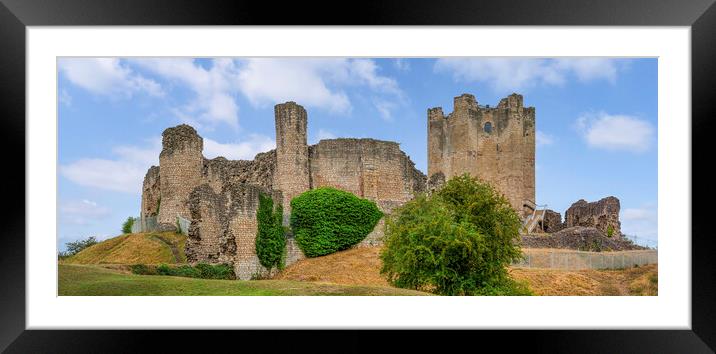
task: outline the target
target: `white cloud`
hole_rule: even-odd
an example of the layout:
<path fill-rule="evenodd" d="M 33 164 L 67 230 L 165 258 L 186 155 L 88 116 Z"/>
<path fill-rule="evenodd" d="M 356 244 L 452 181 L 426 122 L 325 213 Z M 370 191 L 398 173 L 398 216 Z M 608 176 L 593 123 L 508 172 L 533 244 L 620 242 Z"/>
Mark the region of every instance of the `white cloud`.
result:
<path fill-rule="evenodd" d="M 553 144 L 554 140 L 552 136 L 541 131 L 537 131 L 535 137 L 537 146 L 542 146 L 549 145 Z"/>
<path fill-rule="evenodd" d="M 455 81 L 486 83 L 494 90 L 499 92 L 524 91 L 535 86 L 546 85 L 561 86 L 567 81 L 570 75 L 574 75 L 579 81 L 584 82 L 599 80 L 605 80 L 611 83 L 615 83 L 618 69 L 614 60 L 606 58 L 566 58 L 562 59 L 504 58 L 442 58 L 437 60 L 434 68 L 436 72 L 444 72 L 451 73 Z"/>
<path fill-rule="evenodd" d="M 204 156 L 208 158 L 213 158 L 222 156 L 230 160 L 252 160 L 257 153 L 268 151 L 275 148 L 275 141 L 272 139 L 266 136 L 258 134 L 251 134 L 247 140 L 235 143 L 220 143 L 208 138 L 204 138 Z"/>
<path fill-rule="evenodd" d="M 138 93 L 143 93 L 153 96 L 163 96 L 164 93 L 160 84 L 153 80 L 145 78 L 132 70 L 119 59 L 115 58 L 63 58 L 58 61 L 59 69 L 70 82 L 94 94 L 109 97 L 113 99 L 129 98 Z"/>
<path fill-rule="evenodd" d="M 241 91 L 253 105 L 273 104 L 288 101 L 294 101 L 305 106 L 326 109 L 334 113 L 348 113 L 351 109 L 350 97 L 340 88 L 355 86 L 364 86 L 370 89 L 374 95 L 391 97 L 396 100 L 403 100 L 403 93 L 396 80 L 379 74 L 379 68 L 372 59 L 347 59 L 339 58 L 317 59 L 295 59 L 257 58 L 243 61 L 239 81 Z"/>
<path fill-rule="evenodd" d="M 71 181 L 82 186 L 127 193 L 140 193 L 144 176 L 151 165 L 158 165 L 158 157 L 161 151 L 161 142 L 159 138 L 151 139 L 149 146 L 142 147 L 128 146 L 117 146 L 112 151 L 118 157 L 114 159 L 84 158 L 65 165 L 61 165 L 59 169 L 60 174 Z"/>
<path fill-rule="evenodd" d="M 110 215 L 110 210 L 107 208 L 99 205 L 95 202 L 85 199 L 81 200 L 73 200 L 62 203 L 59 208 L 60 214 L 64 221 L 74 224 L 81 225 L 86 225 L 92 223 L 96 220 L 105 218 Z"/>
<path fill-rule="evenodd" d="M 584 114 L 577 119 L 575 125 L 589 146 L 602 149 L 614 151 L 628 151 L 638 153 L 647 151 L 650 147 L 653 141 L 655 130 L 650 122 L 631 116 L 625 115 L 612 115 L 602 112 L 595 114 Z"/>
<path fill-rule="evenodd" d="M 345 74 L 336 71 L 343 70 L 343 59 L 283 59 L 261 58 L 259 59 L 249 59 L 243 62 L 242 70 L 239 76 L 239 85 L 242 92 L 253 105 L 274 104 L 287 101 L 294 101 L 306 106 L 324 108 L 336 113 L 347 113 L 351 107 L 348 97 L 344 92 L 334 89 L 329 89 L 327 81 L 333 77 L 339 77 Z"/>
<path fill-rule="evenodd" d="M 192 58 L 153 58 L 151 59 L 132 59 L 131 62 L 164 78 L 188 86 L 195 94 L 195 98 L 186 104 L 172 109 L 173 113 L 183 121 L 202 127 L 210 128 L 219 123 L 225 123 L 238 128 L 238 114 L 239 108 L 235 96 L 242 93 L 253 106 L 271 105 L 288 101 L 294 101 L 304 106 L 325 109 L 335 114 L 346 114 L 352 110 L 350 99 L 343 89 L 358 86 L 367 87 L 373 96 L 382 97 L 390 96 L 395 100 L 403 100 L 404 96 L 396 80 L 380 74 L 379 68 L 373 60 L 367 59 L 321 58 L 254 58 L 237 60 L 227 59 L 214 59 L 208 69 Z M 385 116 L 385 105 L 381 114 Z"/>
<path fill-rule="evenodd" d="M 398 108 L 398 104 L 392 101 L 379 99 L 375 99 L 374 104 L 376 109 L 379 113 L 382 119 L 389 122 L 393 120 L 393 111 Z"/>
<path fill-rule="evenodd" d="M 183 121 L 200 126 L 206 126 L 210 128 L 220 123 L 224 123 L 234 128 L 238 127 L 238 113 L 239 109 L 234 97 L 238 89 L 237 82 L 239 72 L 233 61 L 229 59 L 215 59 L 210 69 L 206 69 L 190 58 L 155 58 L 151 59 L 133 59 L 132 62 L 169 80 L 186 85 L 196 96 L 186 104 L 173 109 L 174 114 Z"/>

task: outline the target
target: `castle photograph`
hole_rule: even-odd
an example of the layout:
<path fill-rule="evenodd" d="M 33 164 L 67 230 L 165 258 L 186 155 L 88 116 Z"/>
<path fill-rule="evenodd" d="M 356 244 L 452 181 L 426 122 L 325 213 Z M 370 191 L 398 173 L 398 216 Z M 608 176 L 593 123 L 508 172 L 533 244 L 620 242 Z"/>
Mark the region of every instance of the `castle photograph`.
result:
<path fill-rule="evenodd" d="M 306 295 L 609 296 L 658 296 L 657 165 L 657 59 L 621 58 L 475 58 L 62 58 L 58 60 L 58 255 L 60 296 L 111 295 Z"/>

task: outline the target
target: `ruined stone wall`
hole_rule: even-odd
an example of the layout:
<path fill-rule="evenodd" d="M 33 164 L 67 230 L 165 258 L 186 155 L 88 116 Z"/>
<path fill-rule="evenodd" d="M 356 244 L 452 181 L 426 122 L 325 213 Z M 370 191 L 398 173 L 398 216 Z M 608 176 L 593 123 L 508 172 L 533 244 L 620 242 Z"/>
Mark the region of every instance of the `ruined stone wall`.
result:
<path fill-rule="evenodd" d="M 323 140 L 309 148 L 311 188 L 329 186 L 350 192 L 360 197 L 372 200 L 385 212 L 389 212 L 394 208 L 412 199 L 416 193 L 425 191 L 426 179 L 406 154 L 400 150 L 399 143 L 369 139 L 330 139 Z"/>
<path fill-rule="evenodd" d="M 161 193 L 160 186 L 160 170 L 158 166 L 151 166 L 147 172 L 144 178 L 142 190 L 141 209 L 140 218 L 152 217 L 157 215 L 159 206 Z"/>
<path fill-rule="evenodd" d="M 562 221 L 561 214 L 552 210 L 546 209 L 544 217 L 542 223 L 542 231 L 549 233 L 560 231 L 566 227 Z"/>
<path fill-rule="evenodd" d="M 219 157 L 212 159 L 205 159 L 203 164 L 202 177 L 204 183 L 208 183 L 217 193 L 221 191 L 225 183 L 242 183 L 258 185 L 269 190 L 273 190 L 273 181 L 276 164 L 276 151 L 272 150 L 267 152 L 257 154 L 254 160 L 228 160 L 223 157 Z"/>
<path fill-rule="evenodd" d="M 535 178 L 534 169 L 535 147 L 535 111 L 533 107 L 524 107 L 522 95 L 513 94 L 501 100 L 497 107 L 479 106 L 473 95 L 464 94 L 454 98 L 454 110 L 445 118 L 441 107 L 428 109 L 428 179 L 431 186 L 438 185 L 443 181 L 464 173 L 468 173 L 490 183 L 509 200 L 510 204 L 523 216 L 532 211 L 524 209 L 524 200 L 535 201 Z"/>
<path fill-rule="evenodd" d="M 238 279 L 245 280 L 268 275 L 269 270 L 261 265 L 256 254 L 255 244 L 258 227 L 257 214 L 260 193 L 271 194 L 276 204 L 282 200 L 281 194 L 256 185 L 241 183 L 228 182 L 223 185 L 222 189 L 218 193 L 207 183 L 196 188 L 191 194 L 188 205 L 191 212 L 191 223 L 186 245 L 187 261 L 191 263 L 204 262 L 212 264 L 226 263 L 231 264 Z"/>
<path fill-rule="evenodd" d="M 175 225 L 177 215 L 189 219 L 189 211 L 186 204 L 188 196 L 194 188 L 202 183 L 202 170 L 204 159 L 202 154 L 203 140 L 192 127 L 184 124 L 167 129 L 163 132 L 162 149 L 160 156 L 160 182 L 161 200 L 158 217 L 159 224 Z"/>
<path fill-rule="evenodd" d="M 291 199 L 310 188 L 309 161 L 307 139 L 307 114 L 304 108 L 294 102 L 275 105 L 276 151 L 276 165 L 273 177 L 273 188 L 282 191 L 283 195 L 284 224 L 288 226 L 288 215 L 290 215 L 290 203 Z"/>
<path fill-rule="evenodd" d="M 595 202 L 589 203 L 582 199 L 572 204 L 565 213 L 565 223 L 566 227 L 582 226 L 583 227 L 594 227 L 602 232 L 606 235 L 610 227 L 613 229 L 613 237 L 622 238 L 619 218 L 620 206 L 619 198 L 610 196 Z"/>

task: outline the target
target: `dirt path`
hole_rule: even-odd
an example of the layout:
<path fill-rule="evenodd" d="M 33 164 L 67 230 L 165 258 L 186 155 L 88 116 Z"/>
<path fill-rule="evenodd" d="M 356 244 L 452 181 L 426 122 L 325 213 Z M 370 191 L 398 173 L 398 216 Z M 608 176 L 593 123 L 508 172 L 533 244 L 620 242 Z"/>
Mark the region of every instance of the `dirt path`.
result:
<path fill-rule="evenodd" d="M 174 263 L 179 263 L 181 262 L 181 258 L 179 250 L 175 244 L 159 235 L 151 235 L 152 239 L 154 239 L 163 243 L 169 247 L 171 251 L 174 258 Z"/>

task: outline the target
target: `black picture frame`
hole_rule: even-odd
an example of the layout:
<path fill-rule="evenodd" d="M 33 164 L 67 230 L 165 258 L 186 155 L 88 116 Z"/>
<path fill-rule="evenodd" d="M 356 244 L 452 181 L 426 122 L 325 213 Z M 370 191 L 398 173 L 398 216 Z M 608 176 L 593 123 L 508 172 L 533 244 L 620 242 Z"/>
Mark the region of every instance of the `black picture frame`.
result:
<path fill-rule="evenodd" d="M 713 352 L 716 347 L 716 252 L 713 230 L 709 230 L 709 207 L 713 202 L 709 162 L 713 160 L 709 143 L 716 118 L 716 7 L 713 0 L 684 1 L 678 0 L 649 1 L 645 0 L 553 0 L 476 2 L 466 0 L 443 2 L 383 1 L 372 3 L 307 2 L 213 1 L 71 0 L 59 1 L 37 0 L 0 0 L 0 110 L 3 138 L 0 142 L 6 163 L 15 166 L 14 173 L 4 173 L 5 186 L 1 193 L 6 198 L 0 205 L 3 218 L 0 241 L 0 323 L 0 348 L 13 353 L 58 352 L 107 352 L 186 351 L 196 346 L 206 351 L 234 342 L 261 344 L 270 352 L 287 349 L 336 352 L 322 339 L 317 349 L 315 340 L 321 336 L 342 345 L 340 352 L 363 352 L 394 347 L 402 350 L 439 348 L 443 352 L 466 345 L 477 346 L 487 341 L 504 345 L 508 349 L 524 348 L 533 352 L 614 352 L 676 353 Z M 240 331 L 194 331 L 190 333 L 169 331 L 49 331 L 25 330 L 25 179 L 25 148 L 25 98 L 26 26 L 243 25 L 359 25 L 467 26 L 482 25 L 517 26 L 690 26 L 692 46 L 692 186 L 692 277 L 691 330 L 455 331 L 406 333 L 401 331 L 380 332 L 338 331 L 329 336 L 302 331 L 261 333 Z"/>

